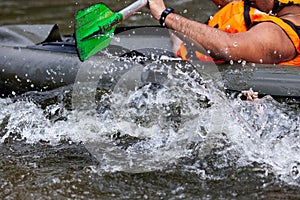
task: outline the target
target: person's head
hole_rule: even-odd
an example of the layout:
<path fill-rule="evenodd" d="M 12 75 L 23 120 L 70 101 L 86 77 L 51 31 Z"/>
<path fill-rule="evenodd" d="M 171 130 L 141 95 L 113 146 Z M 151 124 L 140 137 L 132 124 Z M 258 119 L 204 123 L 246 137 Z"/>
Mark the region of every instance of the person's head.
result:
<path fill-rule="evenodd" d="M 252 4 L 253 2 L 257 8 L 262 11 L 268 13 L 272 11 L 273 14 L 275 14 L 281 9 L 286 6 L 297 4 L 300 4 L 300 0 L 251 0 Z"/>

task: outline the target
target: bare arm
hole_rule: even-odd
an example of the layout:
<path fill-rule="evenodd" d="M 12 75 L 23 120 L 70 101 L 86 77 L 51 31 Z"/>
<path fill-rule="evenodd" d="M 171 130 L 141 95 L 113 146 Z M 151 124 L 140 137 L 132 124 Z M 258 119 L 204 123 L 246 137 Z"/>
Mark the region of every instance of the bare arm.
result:
<path fill-rule="evenodd" d="M 169 14 L 166 20 L 167 27 L 182 33 L 195 41 L 204 47 L 207 51 L 211 52 L 211 56 L 215 58 L 227 61 L 233 60 L 234 61 L 245 60 L 249 62 L 260 63 L 270 63 L 272 64 L 292 59 L 296 54 L 294 46 L 283 30 L 273 23 L 267 22 L 261 23 L 255 26 L 248 31 L 242 33 L 230 34 L 195 21 L 190 20 L 176 14 Z"/>
<path fill-rule="evenodd" d="M 270 22 L 264 22 L 256 25 L 248 31 L 242 33 L 230 34 L 209 26 L 183 17 L 175 13 L 171 13 L 166 18 L 165 22 L 167 27 L 183 34 L 190 38 L 202 46 L 205 50 L 209 51 L 212 57 L 226 61 L 234 60 L 233 61 L 245 60 L 249 62 L 260 63 L 270 63 L 272 64 L 292 59 L 296 55 L 296 51 L 294 45 L 282 29 L 276 25 Z M 164 2 L 161 0 L 149 0 L 149 7 L 154 18 L 158 20 L 160 17 L 162 12 L 165 8 Z"/>

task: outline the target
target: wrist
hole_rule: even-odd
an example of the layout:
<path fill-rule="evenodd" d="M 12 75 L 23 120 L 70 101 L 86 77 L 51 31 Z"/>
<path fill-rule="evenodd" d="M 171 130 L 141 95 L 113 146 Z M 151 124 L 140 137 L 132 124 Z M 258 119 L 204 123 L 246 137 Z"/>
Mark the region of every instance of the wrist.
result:
<path fill-rule="evenodd" d="M 160 17 L 159 22 L 162 27 L 166 27 L 166 25 L 165 21 L 168 15 L 172 13 L 174 13 L 174 9 L 172 8 L 166 8 L 162 13 Z"/>

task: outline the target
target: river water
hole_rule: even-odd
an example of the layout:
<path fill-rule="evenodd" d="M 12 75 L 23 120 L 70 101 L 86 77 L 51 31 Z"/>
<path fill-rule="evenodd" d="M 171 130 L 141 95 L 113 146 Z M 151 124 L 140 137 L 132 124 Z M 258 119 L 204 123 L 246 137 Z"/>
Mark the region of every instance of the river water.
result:
<path fill-rule="evenodd" d="M 242 101 L 238 95 L 225 93 L 214 80 L 202 80 L 198 73 L 181 71 L 182 66 L 167 66 L 163 69 L 169 72 L 164 85 L 148 84 L 129 90 L 121 77 L 112 90 L 98 91 L 98 101 L 92 106 L 80 105 L 74 109 L 70 102 L 74 101 L 74 95 L 82 95 L 72 85 L 45 92 L 31 92 L 23 95 L 1 98 L 0 125 L 0 199 L 300 199 L 300 104 L 298 99 L 274 99 L 268 95 L 255 102 Z M 64 33 L 73 33 L 73 17 L 76 10 L 97 2 L 65 0 L 39 1 L 1 0 L 0 25 L 17 24 L 26 24 L 57 23 Z M 211 2 L 179 1 L 167 3 L 186 16 L 203 22 L 217 9 Z M 122 25 L 156 25 L 145 8 L 143 11 L 125 21 Z M 129 3 L 125 1 L 104 1 L 112 10 L 119 10 Z M 109 68 L 103 80 L 113 80 L 114 69 Z M 130 78 L 132 74 L 126 73 L 123 78 Z M 156 69 L 157 65 L 150 65 L 151 70 Z M 137 68 L 132 72 L 137 73 L 141 69 Z"/>

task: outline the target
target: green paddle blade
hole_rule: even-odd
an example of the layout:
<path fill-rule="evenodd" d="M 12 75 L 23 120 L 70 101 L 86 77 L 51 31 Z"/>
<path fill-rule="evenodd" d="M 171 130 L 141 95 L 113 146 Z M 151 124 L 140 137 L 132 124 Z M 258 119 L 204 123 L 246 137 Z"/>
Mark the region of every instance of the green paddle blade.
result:
<path fill-rule="evenodd" d="M 76 21 L 75 30 L 75 36 L 78 54 L 81 61 L 83 61 L 87 59 L 91 56 L 95 54 L 108 46 L 112 37 L 117 24 L 121 22 L 123 17 L 122 13 L 115 13 L 110 10 L 107 6 L 102 3 L 99 3 L 87 8 L 78 11 L 75 21 Z"/>

